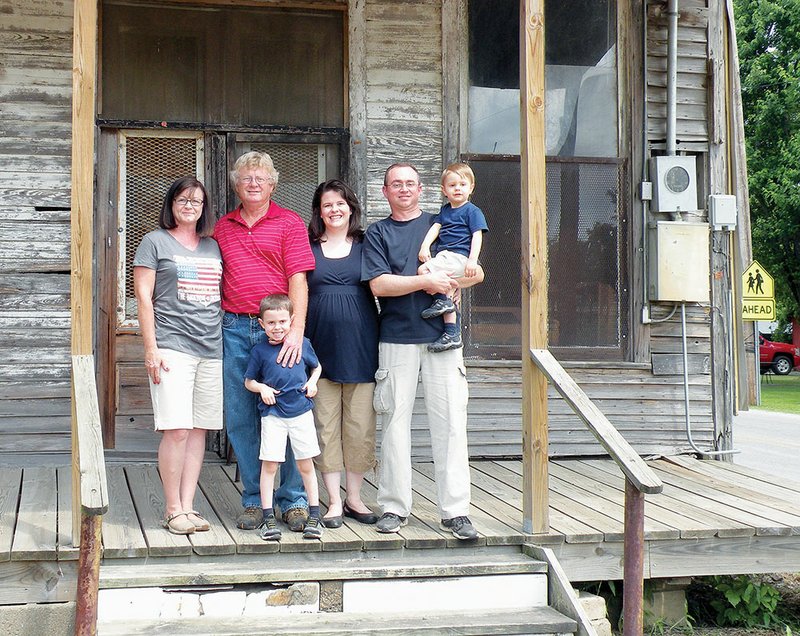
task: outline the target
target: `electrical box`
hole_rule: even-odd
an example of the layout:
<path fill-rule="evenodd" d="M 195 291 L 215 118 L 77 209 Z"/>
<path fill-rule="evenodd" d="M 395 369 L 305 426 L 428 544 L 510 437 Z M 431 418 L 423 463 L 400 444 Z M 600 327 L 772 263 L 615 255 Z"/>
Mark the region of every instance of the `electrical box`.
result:
<path fill-rule="evenodd" d="M 709 226 L 705 223 L 694 223 L 675 221 L 660 221 L 651 225 L 649 235 L 649 298 L 654 301 L 693 302 L 708 302 L 710 297 L 709 286 Z"/>
<path fill-rule="evenodd" d="M 650 175 L 654 185 L 654 195 L 651 209 L 655 212 L 685 212 L 698 210 L 696 160 L 695 156 L 657 156 L 650 159 Z"/>
<path fill-rule="evenodd" d="M 715 230 L 735 230 L 737 223 L 737 214 L 736 197 L 733 195 L 724 195 L 718 194 L 708 196 L 709 219 Z"/>

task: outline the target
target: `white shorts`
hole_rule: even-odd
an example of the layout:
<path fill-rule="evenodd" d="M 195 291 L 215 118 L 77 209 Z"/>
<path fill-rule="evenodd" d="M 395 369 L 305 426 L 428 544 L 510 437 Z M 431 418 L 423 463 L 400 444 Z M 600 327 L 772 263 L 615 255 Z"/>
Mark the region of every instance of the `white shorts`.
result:
<path fill-rule="evenodd" d="M 174 350 L 159 349 L 170 371 L 160 370 L 160 384 L 149 382 L 156 431 L 197 428 L 211 430 L 221 430 L 223 425 L 222 394 L 222 360 L 202 358 Z"/>
<path fill-rule="evenodd" d="M 293 452 L 296 460 L 313 458 L 320 454 L 315 425 L 312 411 L 310 410 L 296 417 L 286 418 L 270 415 L 261 418 L 261 441 L 259 459 L 263 461 L 269 461 L 281 463 L 285 461 L 286 439 L 290 440 Z"/>
<path fill-rule="evenodd" d="M 432 273 L 440 271 L 457 278 L 464 276 L 468 258 L 462 254 L 448 250 L 444 250 L 439 252 L 431 259 L 421 266 L 428 269 L 428 272 Z"/>

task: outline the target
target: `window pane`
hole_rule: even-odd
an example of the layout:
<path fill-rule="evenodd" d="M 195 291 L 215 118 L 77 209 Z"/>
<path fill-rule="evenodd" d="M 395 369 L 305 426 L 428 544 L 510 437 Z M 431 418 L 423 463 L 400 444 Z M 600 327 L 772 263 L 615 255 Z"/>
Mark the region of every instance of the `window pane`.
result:
<path fill-rule="evenodd" d="M 112 119 L 228 123 L 238 125 L 285 125 L 323 127 L 342 127 L 344 119 L 344 79 L 343 16 L 341 11 L 299 11 L 269 8 L 171 7 L 125 5 L 106 2 L 103 9 L 102 117 Z"/>
<path fill-rule="evenodd" d="M 550 156 L 617 156 L 616 23 L 616 0 L 575 0 L 571 2 L 548 0 L 545 4 L 546 153 Z M 470 50 L 469 125 L 469 152 L 496 154 L 519 154 L 519 3 L 515 0 L 470 0 L 469 17 Z"/>
<path fill-rule="evenodd" d="M 620 234 L 626 212 L 618 194 L 624 178 L 624 165 L 619 160 L 549 161 L 547 166 L 548 298 L 548 334 L 550 346 L 562 348 L 561 357 L 589 359 L 603 357 L 619 358 L 622 354 L 627 321 L 624 246 L 625 236 Z M 490 228 L 480 258 L 487 274 L 484 283 L 471 289 L 466 332 L 468 352 L 486 358 L 517 358 L 520 354 L 521 325 L 520 240 L 520 167 L 519 161 L 471 159 L 470 163 L 476 175 L 476 187 L 472 199 L 485 213 Z"/>
<path fill-rule="evenodd" d="M 618 163 L 549 162 L 547 168 L 547 232 L 548 236 L 549 292 L 549 337 L 552 346 L 571 347 L 621 347 L 621 277 L 620 254 L 625 251 L 620 243 L 619 233 L 622 210 L 618 202 L 621 168 Z"/>

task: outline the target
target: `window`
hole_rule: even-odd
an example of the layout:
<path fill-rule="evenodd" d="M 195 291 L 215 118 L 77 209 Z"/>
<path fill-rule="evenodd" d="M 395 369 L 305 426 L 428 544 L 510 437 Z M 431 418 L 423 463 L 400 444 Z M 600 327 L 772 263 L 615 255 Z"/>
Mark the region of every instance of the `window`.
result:
<path fill-rule="evenodd" d="M 551 0 L 545 3 L 545 64 L 546 152 L 548 156 L 617 156 L 616 20 L 614 0 L 577 0 L 570 2 Z M 471 0 L 469 10 L 469 111 L 468 152 L 483 154 L 519 154 L 519 3 L 515 0 Z"/>
<path fill-rule="evenodd" d="M 342 11 L 303 11 L 262 7 L 186 6 L 152 6 L 106 2 L 103 9 L 102 119 L 186 122 L 216 122 L 243 126 L 260 124 L 320 127 L 342 127 L 344 119 L 344 25 Z"/>
<path fill-rule="evenodd" d="M 625 161 L 618 156 L 616 38 L 615 0 L 577 0 L 568 4 L 552 0 L 545 3 L 545 105 L 547 169 L 547 235 L 549 255 L 549 341 L 564 357 L 617 358 L 623 356 L 627 329 L 626 252 L 626 205 L 621 193 L 627 180 Z M 478 180 L 473 199 L 485 212 L 490 228 L 482 255 L 487 280 L 472 291 L 466 328 L 468 352 L 484 357 L 510 358 L 520 356 L 520 282 L 515 270 L 520 262 L 519 69 L 519 4 L 514 0 L 469 0 L 469 105 L 466 160 L 470 161 Z"/>

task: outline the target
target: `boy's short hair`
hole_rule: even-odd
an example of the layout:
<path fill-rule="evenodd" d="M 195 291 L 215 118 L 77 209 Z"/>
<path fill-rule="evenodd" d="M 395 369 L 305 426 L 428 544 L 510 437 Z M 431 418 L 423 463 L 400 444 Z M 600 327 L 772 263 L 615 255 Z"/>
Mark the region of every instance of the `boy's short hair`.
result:
<path fill-rule="evenodd" d="M 457 162 L 448 165 L 441 174 L 441 184 L 443 185 L 446 178 L 449 173 L 453 173 L 466 180 L 473 186 L 475 185 L 475 178 L 474 173 L 470 166 L 465 163 Z"/>
<path fill-rule="evenodd" d="M 259 317 L 262 317 L 266 311 L 272 311 L 287 310 L 291 316 L 293 313 L 293 304 L 287 294 L 272 294 L 263 298 L 259 307 Z"/>

